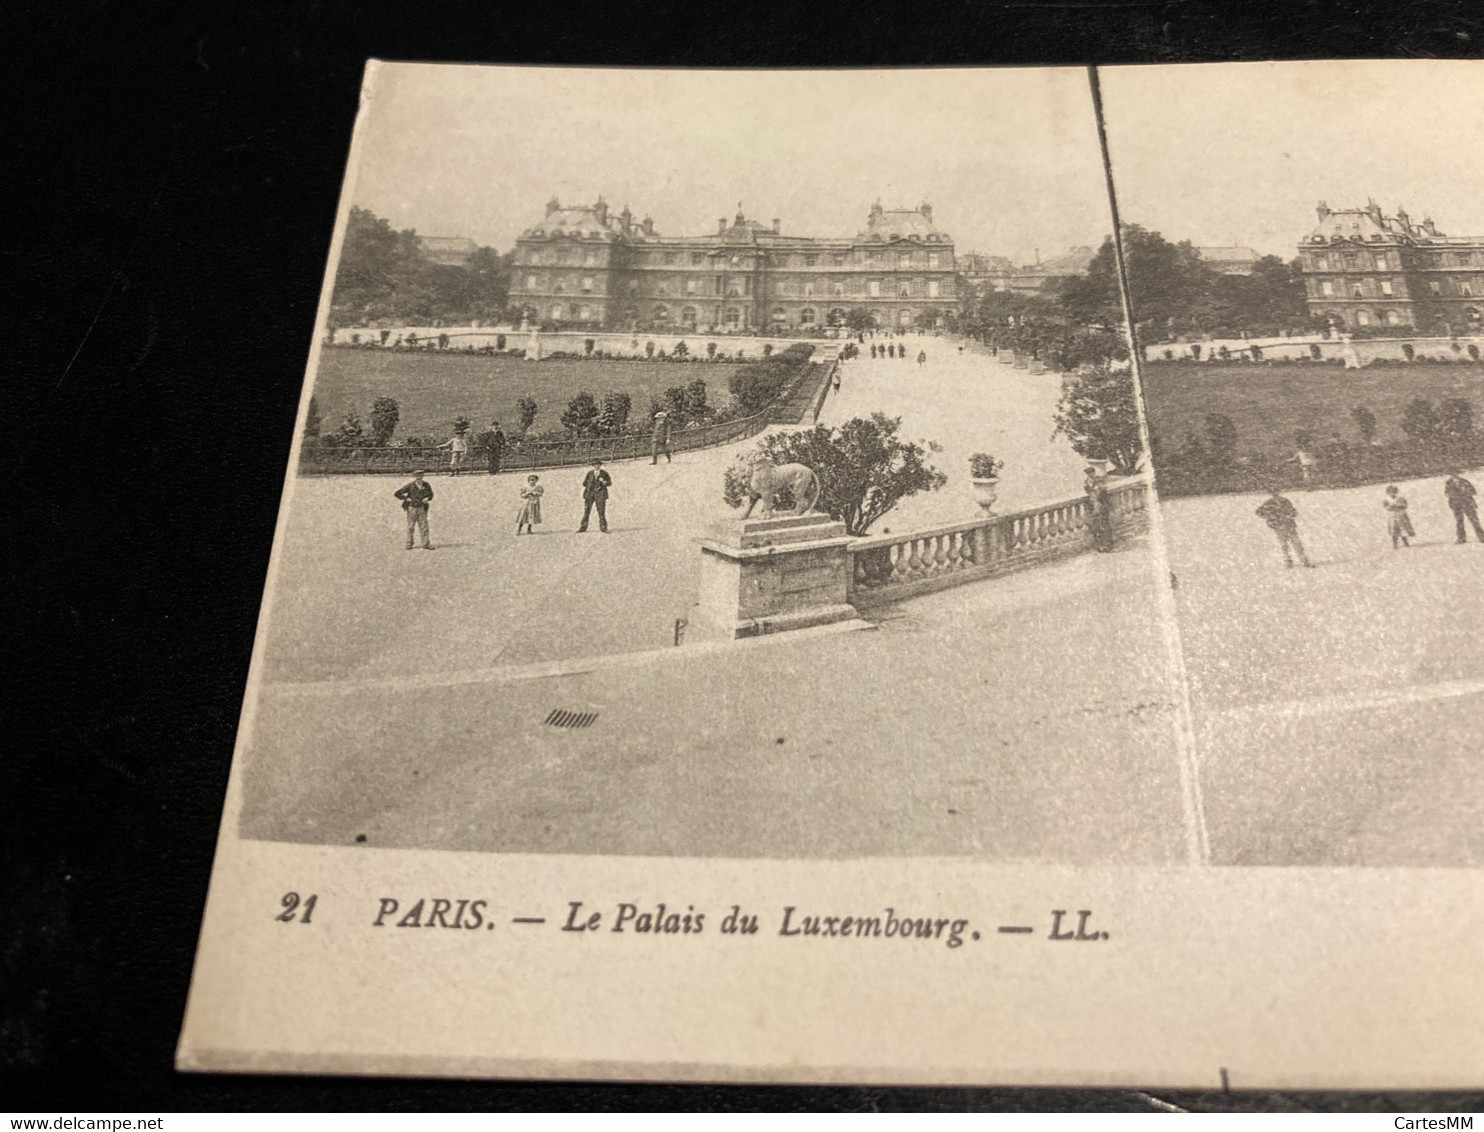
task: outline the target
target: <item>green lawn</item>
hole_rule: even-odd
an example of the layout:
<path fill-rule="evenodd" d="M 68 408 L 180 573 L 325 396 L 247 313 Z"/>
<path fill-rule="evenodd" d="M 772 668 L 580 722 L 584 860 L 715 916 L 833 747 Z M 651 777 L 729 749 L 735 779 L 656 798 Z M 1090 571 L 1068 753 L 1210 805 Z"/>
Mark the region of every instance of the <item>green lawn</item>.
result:
<path fill-rule="evenodd" d="M 1400 425 L 1406 404 L 1419 396 L 1437 402 L 1458 396 L 1474 403 L 1476 425 L 1484 426 L 1484 365 L 1397 364 L 1356 369 L 1298 363 L 1274 363 L 1270 365 L 1215 365 L 1169 363 L 1144 366 L 1145 397 L 1151 432 L 1163 451 L 1179 450 L 1190 436 L 1203 434 L 1206 414 L 1225 414 L 1236 424 L 1238 453 L 1264 452 L 1272 459 L 1293 455 L 1295 430 L 1308 430 L 1322 446 L 1336 432 L 1348 443 L 1355 444 L 1359 437 L 1350 415 L 1352 407 L 1363 404 L 1376 415 L 1378 438 L 1383 444 L 1406 439 Z"/>
<path fill-rule="evenodd" d="M 399 401 L 400 416 L 395 438 L 440 442 L 451 435 L 453 419 L 464 414 L 479 432 L 492 420 L 499 419 L 509 433 L 516 420 L 516 401 L 527 393 L 536 400 L 539 409 L 532 433 L 559 429 L 561 414 L 575 395 L 585 389 L 600 401 L 609 389 L 630 393 L 635 417 L 647 412 L 651 396 L 658 397 L 667 388 L 701 378 L 707 381 L 709 403 L 718 408 L 728 404 L 727 381 L 733 366 L 707 363 L 678 364 L 641 361 L 559 359 L 530 362 L 516 358 L 455 353 L 420 353 L 326 347 L 322 353 L 314 390 L 325 433 L 335 429 L 347 411 L 354 409 L 367 424 L 372 400 L 386 395 Z"/>

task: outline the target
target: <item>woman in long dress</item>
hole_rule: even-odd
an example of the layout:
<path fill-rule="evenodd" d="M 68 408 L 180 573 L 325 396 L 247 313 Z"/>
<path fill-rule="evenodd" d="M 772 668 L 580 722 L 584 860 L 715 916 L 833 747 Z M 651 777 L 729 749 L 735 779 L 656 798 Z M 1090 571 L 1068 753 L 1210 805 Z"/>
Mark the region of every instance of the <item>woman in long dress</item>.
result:
<path fill-rule="evenodd" d="M 1382 507 L 1388 512 L 1388 528 L 1394 549 L 1410 545 L 1409 538 L 1416 535 L 1409 518 L 1407 501 L 1396 485 L 1388 485 Z"/>
<path fill-rule="evenodd" d="M 539 486 L 539 477 L 533 474 L 528 476 L 527 485 L 520 490 L 522 505 L 518 513 L 516 534 L 519 535 L 524 532 L 534 534 L 534 525 L 541 524 L 541 502 L 545 487 Z"/>

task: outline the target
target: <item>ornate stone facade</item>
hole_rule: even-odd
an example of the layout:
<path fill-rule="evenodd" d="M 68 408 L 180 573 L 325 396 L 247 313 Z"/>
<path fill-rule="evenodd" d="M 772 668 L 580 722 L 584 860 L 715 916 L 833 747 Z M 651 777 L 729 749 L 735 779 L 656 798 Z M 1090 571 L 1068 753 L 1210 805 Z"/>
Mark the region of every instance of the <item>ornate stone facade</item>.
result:
<path fill-rule="evenodd" d="M 730 223 L 723 217 L 712 234 L 689 237 L 661 236 L 648 216 L 637 223 L 627 207 L 615 216 L 602 197 L 592 206 L 564 207 L 553 197 L 543 218 L 517 239 L 510 301 L 534 322 L 573 326 L 639 327 L 715 333 L 755 333 L 843 324 L 849 310 L 863 307 L 880 326 L 898 328 L 931 323 L 956 304 L 953 238 L 933 227 L 931 205 L 891 210 L 873 205 L 865 228 L 855 236 L 821 238 L 784 235 L 777 218 L 769 225 L 745 217 L 740 210 Z"/>
<path fill-rule="evenodd" d="M 1409 328 L 1426 333 L 1478 334 L 1484 309 L 1484 237 L 1452 237 L 1440 232 L 1429 217 L 1416 225 L 1401 207 L 1394 216 L 1385 216 L 1373 201 L 1363 209 L 1331 210 L 1321 201 L 1317 207 L 1318 225 L 1298 246 L 1309 312 L 1339 328 L 1352 330 L 1379 327 Z"/>

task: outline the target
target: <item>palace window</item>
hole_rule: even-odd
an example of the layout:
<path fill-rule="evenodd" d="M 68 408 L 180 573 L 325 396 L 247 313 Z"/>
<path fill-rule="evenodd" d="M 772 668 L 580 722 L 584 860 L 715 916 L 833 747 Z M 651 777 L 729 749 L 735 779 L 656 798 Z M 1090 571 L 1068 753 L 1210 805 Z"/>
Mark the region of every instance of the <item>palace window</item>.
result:
<path fill-rule="evenodd" d="M 698 289 L 698 281 L 693 278 L 685 280 L 685 294 L 696 294 Z"/>
<path fill-rule="evenodd" d="M 631 295 L 637 293 L 638 287 L 638 281 L 633 279 L 628 281 L 628 290 Z"/>
<path fill-rule="evenodd" d="M 806 297 L 812 297 L 814 293 L 814 285 L 812 281 L 806 282 L 802 285 L 802 294 Z"/>
<path fill-rule="evenodd" d="M 1391 280 L 1387 279 L 1380 280 L 1380 291 L 1383 296 L 1389 296 L 1393 295 L 1393 284 Z"/>
<path fill-rule="evenodd" d="M 1316 270 L 1323 271 L 1329 270 L 1329 261 L 1327 255 L 1321 254 L 1314 257 L 1314 265 Z"/>
<path fill-rule="evenodd" d="M 929 298 L 938 298 L 940 295 L 940 283 L 936 279 L 928 282 L 927 287 Z"/>
<path fill-rule="evenodd" d="M 1390 270 L 1390 262 L 1387 253 L 1382 252 L 1375 255 L 1375 265 L 1380 270 Z"/>
<path fill-rule="evenodd" d="M 1362 326 L 1368 326 L 1371 322 L 1371 316 L 1369 311 L 1362 309 L 1356 312 L 1356 324 Z"/>
<path fill-rule="evenodd" d="M 578 309 L 578 316 L 580 320 L 585 321 L 591 320 L 592 314 L 591 307 L 585 304 Z"/>
<path fill-rule="evenodd" d="M 669 283 L 662 281 L 657 286 L 656 291 L 658 295 L 669 295 Z"/>
<path fill-rule="evenodd" d="M 843 296 L 845 292 L 844 282 L 837 280 L 832 283 L 832 293 L 836 296 Z"/>
<path fill-rule="evenodd" d="M 837 266 L 843 266 L 847 261 L 847 257 L 843 254 L 838 254 L 833 256 L 833 263 Z"/>
<path fill-rule="evenodd" d="M 1384 315 L 1385 324 L 1392 326 L 1396 326 L 1401 324 L 1400 314 L 1395 310 L 1387 310 Z"/>
<path fill-rule="evenodd" d="M 563 307 L 559 304 L 552 306 L 551 313 L 551 318 L 554 320 L 559 321 L 564 317 L 563 312 Z"/>
<path fill-rule="evenodd" d="M 697 322 L 697 311 L 695 307 L 691 306 L 686 306 L 682 311 L 681 319 L 683 324 L 690 327 L 694 327 Z"/>
<path fill-rule="evenodd" d="M 590 249 L 584 252 L 583 263 L 587 266 L 596 266 L 598 262 L 597 251 Z"/>
<path fill-rule="evenodd" d="M 804 265 L 810 267 L 817 266 L 819 258 L 817 254 L 809 254 L 804 256 Z"/>
<path fill-rule="evenodd" d="M 663 261 L 665 265 L 674 265 L 676 262 L 676 254 L 672 252 L 665 252 Z"/>
<path fill-rule="evenodd" d="M 690 260 L 691 265 L 696 266 L 703 265 L 705 261 L 705 257 L 704 253 L 691 253 Z"/>
<path fill-rule="evenodd" d="M 897 256 L 897 265 L 899 269 L 908 268 L 912 267 L 912 255 L 909 253 L 904 253 Z"/>
<path fill-rule="evenodd" d="M 1481 323 L 1481 313 L 1479 309 L 1471 306 L 1465 312 L 1467 320 L 1472 323 Z M 1471 347 L 1469 352 L 1473 353 L 1474 347 Z"/>
<path fill-rule="evenodd" d="M 871 297 L 880 297 L 881 293 L 881 284 L 880 280 L 871 280 L 868 285 L 868 292 Z"/>
<path fill-rule="evenodd" d="M 662 323 L 668 321 L 669 315 L 667 307 L 660 305 L 654 308 L 653 315 L 653 321 Z"/>
<path fill-rule="evenodd" d="M 1472 286 L 1469 282 L 1461 282 L 1458 287 L 1459 295 L 1467 297 L 1471 297 L 1473 293 Z"/>
<path fill-rule="evenodd" d="M 808 325 L 813 324 L 816 320 L 816 311 L 812 308 L 807 307 L 800 311 L 799 320 L 801 325 Z"/>
<path fill-rule="evenodd" d="M 583 277 L 581 280 L 581 288 L 584 293 L 590 293 L 593 289 L 593 277 Z"/>
<path fill-rule="evenodd" d="M 1362 285 L 1358 282 L 1352 285 L 1351 292 L 1353 298 L 1364 298 L 1364 290 Z"/>
<path fill-rule="evenodd" d="M 526 278 L 526 288 L 529 290 L 533 290 L 537 288 L 537 277 L 534 275 L 528 275 Z"/>
<path fill-rule="evenodd" d="M 907 298 L 911 297 L 911 288 L 910 283 L 906 281 L 902 281 L 900 284 L 898 293 L 900 298 Z"/>
<path fill-rule="evenodd" d="M 1429 286 L 1431 294 L 1438 297 L 1442 292 L 1440 281 L 1430 281 Z"/>
<path fill-rule="evenodd" d="M 940 258 L 939 253 L 932 252 L 927 255 L 928 268 L 934 270 L 938 269 L 940 265 Z"/>
<path fill-rule="evenodd" d="M 735 307 L 730 307 L 725 310 L 724 319 L 725 324 L 729 326 L 739 326 L 741 317 L 740 310 Z"/>
<path fill-rule="evenodd" d="M 1321 290 L 1321 294 L 1326 297 L 1333 297 L 1335 293 L 1333 281 L 1325 280 L 1320 283 Z"/>

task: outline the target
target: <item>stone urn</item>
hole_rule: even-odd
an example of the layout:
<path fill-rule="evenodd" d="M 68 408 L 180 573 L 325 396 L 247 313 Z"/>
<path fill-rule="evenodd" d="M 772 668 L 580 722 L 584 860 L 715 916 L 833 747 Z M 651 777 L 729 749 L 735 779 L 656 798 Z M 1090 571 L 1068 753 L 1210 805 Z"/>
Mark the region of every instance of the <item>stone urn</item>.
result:
<path fill-rule="evenodd" d="M 993 507 L 997 499 L 999 476 L 984 478 L 972 478 L 971 483 L 976 502 L 986 515 L 991 515 Z"/>
<path fill-rule="evenodd" d="M 1107 479 L 1109 475 L 1112 464 L 1111 460 L 1103 459 L 1088 459 L 1087 464 L 1095 469 L 1098 476 L 1103 479 Z"/>

